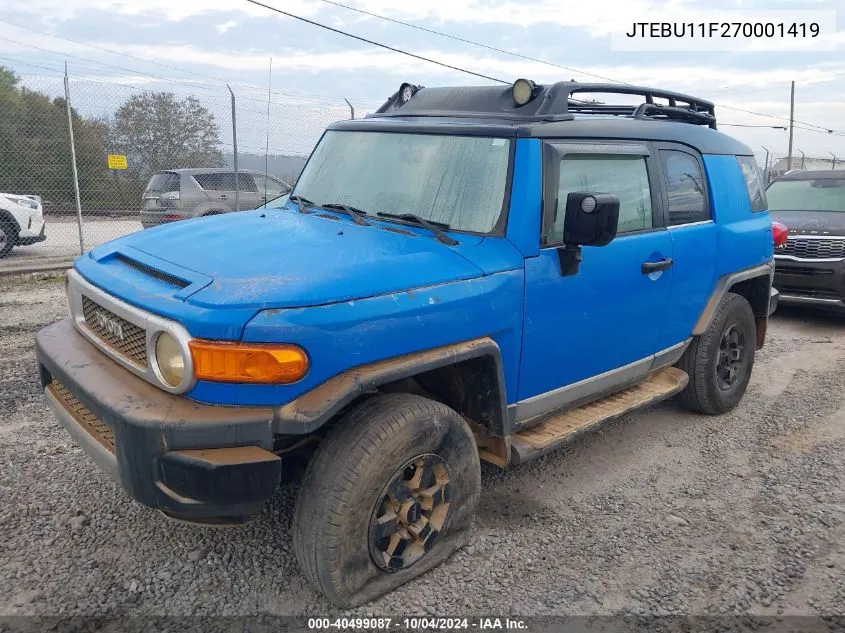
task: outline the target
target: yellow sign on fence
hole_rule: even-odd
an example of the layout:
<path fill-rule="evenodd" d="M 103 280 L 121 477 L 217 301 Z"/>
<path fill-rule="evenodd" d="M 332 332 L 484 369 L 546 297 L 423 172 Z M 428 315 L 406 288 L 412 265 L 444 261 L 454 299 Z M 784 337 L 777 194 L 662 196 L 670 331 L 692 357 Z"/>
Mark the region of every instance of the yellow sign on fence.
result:
<path fill-rule="evenodd" d="M 127 161 L 127 157 L 124 155 L 108 155 L 107 160 L 108 164 L 108 168 L 112 170 L 125 170 L 128 168 Z"/>

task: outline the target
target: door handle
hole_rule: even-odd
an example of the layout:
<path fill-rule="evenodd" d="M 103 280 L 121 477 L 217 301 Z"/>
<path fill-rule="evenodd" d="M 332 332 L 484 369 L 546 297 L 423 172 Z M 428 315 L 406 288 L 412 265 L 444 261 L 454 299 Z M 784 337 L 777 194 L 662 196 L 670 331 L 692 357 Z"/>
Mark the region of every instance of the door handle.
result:
<path fill-rule="evenodd" d="M 644 274 L 650 274 L 650 273 L 663 271 L 669 269 L 673 264 L 672 258 L 664 258 L 663 260 L 656 262 L 644 262 L 641 267 L 641 272 Z"/>

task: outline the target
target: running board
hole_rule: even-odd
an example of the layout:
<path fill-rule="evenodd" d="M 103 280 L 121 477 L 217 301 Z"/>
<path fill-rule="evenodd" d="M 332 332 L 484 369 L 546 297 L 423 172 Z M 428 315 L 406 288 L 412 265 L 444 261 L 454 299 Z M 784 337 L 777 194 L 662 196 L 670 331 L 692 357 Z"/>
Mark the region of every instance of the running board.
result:
<path fill-rule="evenodd" d="M 644 381 L 634 386 L 583 406 L 556 414 L 552 414 L 545 420 L 534 426 L 511 436 L 511 464 L 521 464 L 567 444 L 584 433 L 598 428 L 603 424 L 616 419 L 635 410 L 675 395 L 686 387 L 689 377 L 684 371 L 674 367 L 666 367 L 650 373 Z"/>

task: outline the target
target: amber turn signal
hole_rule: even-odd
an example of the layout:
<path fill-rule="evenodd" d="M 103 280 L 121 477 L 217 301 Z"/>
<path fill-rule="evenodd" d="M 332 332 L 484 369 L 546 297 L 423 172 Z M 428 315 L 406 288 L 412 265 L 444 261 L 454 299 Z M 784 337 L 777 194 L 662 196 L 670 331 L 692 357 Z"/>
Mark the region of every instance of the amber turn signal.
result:
<path fill-rule="evenodd" d="M 189 342 L 196 379 L 218 382 L 278 384 L 287 384 L 299 380 L 307 373 L 309 366 L 308 358 L 304 350 L 294 345 L 248 344 L 212 341 L 197 339 Z"/>

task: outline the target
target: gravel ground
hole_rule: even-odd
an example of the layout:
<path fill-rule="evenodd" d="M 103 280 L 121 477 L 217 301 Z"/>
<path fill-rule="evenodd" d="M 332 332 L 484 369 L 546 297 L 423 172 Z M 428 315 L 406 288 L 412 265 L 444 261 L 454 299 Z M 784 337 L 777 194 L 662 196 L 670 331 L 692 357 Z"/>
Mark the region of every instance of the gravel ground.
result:
<path fill-rule="evenodd" d="M 507 472 L 485 467 L 474 542 L 436 570 L 371 604 L 344 614 L 530 615 L 681 614 L 833 615 L 845 611 L 845 319 L 783 310 L 771 322 L 768 344 L 758 357 L 749 392 L 738 409 L 720 418 L 688 414 L 667 403 L 629 417 L 565 450 Z M 54 420 L 39 389 L 33 350 L 33 333 L 65 315 L 61 281 L 0 281 L 0 490 L 0 614 L 103 615 L 338 614 L 305 582 L 292 553 L 289 529 L 295 485 L 282 488 L 257 522 L 243 528 L 210 529 L 177 524 L 127 498 L 74 444 Z"/>

